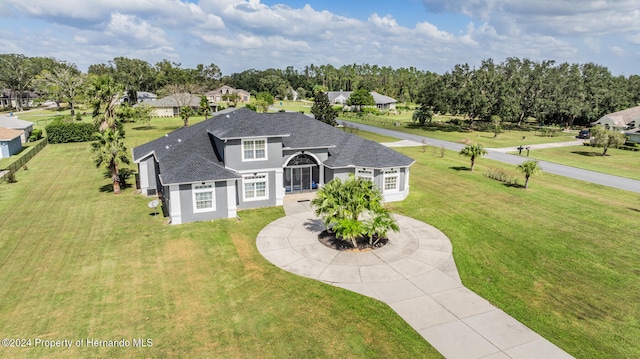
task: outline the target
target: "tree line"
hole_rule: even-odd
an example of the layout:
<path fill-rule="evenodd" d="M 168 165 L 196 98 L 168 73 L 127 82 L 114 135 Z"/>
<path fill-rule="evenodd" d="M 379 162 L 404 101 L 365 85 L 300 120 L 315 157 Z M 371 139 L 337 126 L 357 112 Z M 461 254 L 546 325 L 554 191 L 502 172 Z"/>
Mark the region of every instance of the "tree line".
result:
<path fill-rule="evenodd" d="M 417 101 L 421 105 L 414 115 L 414 120 L 422 124 L 430 121 L 434 114 L 448 114 L 462 116 L 469 121 L 469 127 L 473 127 L 474 121 L 490 121 L 496 123 L 507 121 L 515 123 L 519 126 L 529 118 L 535 118 L 538 123 L 566 126 L 585 125 L 595 121 L 605 114 L 640 105 L 640 76 L 613 76 L 606 67 L 591 63 L 582 64 L 556 63 L 550 60 L 536 62 L 528 59 L 509 58 L 497 65 L 492 59 L 484 60 L 479 67 L 473 68 L 466 64 L 454 66 L 452 70 L 441 75 L 433 76 L 424 84 Z"/>
<path fill-rule="evenodd" d="M 477 68 L 466 64 L 458 64 L 444 74 L 404 67 L 395 69 L 390 67 L 366 64 L 353 64 L 340 66 L 311 64 L 300 68 L 289 66 L 283 69 L 248 70 L 223 76 L 217 64 L 199 64 L 194 68 L 183 68 L 180 63 L 163 60 L 153 65 L 144 60 L 119 57 L 105 63 L 90 65 L 86 74 L 78 70 L 76 65 L 46 57 L 29 57 L 19 54 L 0 54 L 0 87 L 8 89 L 17 97 L 26 91 L 35 91 L 57 102 L 69 102 L 72 107 L 77 99 L 83 100 L 90 83 L 87 78 L 98 76 L 110 77 L 134 103 L 136 91 L 148 91 L 164 96 L 179 92 L 202 93 L 216 88 L 223 84 L 246 90 L 253 94 L 267 93 L 277 99 L 292 99 L 297 92 L 298 98 L 311 98 L 319 91 L 375 91 L 395 98 L 401 102 L 418 103 L 420 107 L 416 114 L 416 121 L 425 124 L 437 113 L 463 116 L 473 125 L 474 121 L 511 121 L 520 125 L 529 118 L 535 118 L 538 122 L 571 126 L 588 124 L 605 114 L 640 104 L 640 75 L 614 76 L 606 67 L 592 63 L 580 64 L 558 63 L 552 60 L 536 61 L 527 59 L 509 58 L 498 64 L 491 59 L 483 60 Z"/>

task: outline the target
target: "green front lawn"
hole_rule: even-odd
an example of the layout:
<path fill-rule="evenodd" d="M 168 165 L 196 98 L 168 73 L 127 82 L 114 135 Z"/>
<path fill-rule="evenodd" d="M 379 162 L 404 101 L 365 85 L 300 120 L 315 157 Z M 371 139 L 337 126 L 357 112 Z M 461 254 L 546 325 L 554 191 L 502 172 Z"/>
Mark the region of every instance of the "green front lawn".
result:
<path fill-rule="evenodd" d="M 127 188 L 118 196 L 111 194 L 109 181 L 93 165 L 88 143 L 48 146 L 30 162 L 28 171 L 18 171 L 15 184 L 0 184 L 0 279 L 4 285 L 0 305 L 0 327 L 4 337 L 17 338 L 118 340 L 136 338 L 152 338 L 154 347 L 146 348 L 1 349 L 9 356 L 50 357 L 435 357 L 439 354 L 387 306 L 375 300 L 281 271 L 262 258 L 255 246 L 255 237 L 261 228 L 284 213 L 280 207 L 239 212 L 240 218 L 171 226 L 146 206 L 150 200 Z M 418 147 L 399 150 L 417 160 L 411 171 L 411 194 L 407 200 L 391 205 L 395 211 L 431 223 L 452 239 L 455 260 L 465 285 L 576 357 L 640 358 L 640 276 L 637 265 L 640 254 L 640 198 L 635 194 L 546 174 L 532 177 L 529 190 L 504 185 L 481 175 L 490 167 L 502 168 L 517 177 L 515 168 L 479 158 L 475 173 L 467 172 L 468 160 L 448 150 L 442 158 Z M 182 126 L 180 118 L 152 120 L 152 130 L 140 124 L 126 124 L 128 149 Z"/>
<path fill-rule="evenodd" d="M 640 152 L 611 148 L 607 152 L 607 156 L 601 156 L 603 149 L 589 146 L 572 146 L 570 147 L 565 147 L 534 150 L 530 152 L 530 157 L 545 161 L 557 163 L 590 170 L 638 180 L 640 180 Z"/>
<path fill-rule="evenodd" d="M 449 150 L 443 158 L 417 148 L 404 148 L 399 151 L 418 160 L 411 170 L 411 193 L 406 201 L 392 204 L 394 211 L 428 222 L 441 230 L 452 240 L 455 260 L 465 285 L 577 358 L 640 358 L 640 273 L 638 266 L 640 255 L 640 195 L 544 173 L 530 178 L 530 190 L 506 185 L 482 176 L 490 167 L 503 169 L 523 183 L 525 179 L 512 167 L 485 159 L 476 160 L 476 173 L 468 172 L 469 160 Z"/>
<path fill-rule="evenodd" d="M 438 353 L 385 304 L 342 289 L 290 274 L 268 263 L 255 248 L 255 237 L 265 225 L 284 215 L 281 207 L 239 212 L 240 218 L 171 226 L 161 217 L 155 217 L 147 204 L 151 199 L 140 196 L 130 187 L 117 196 L 111 193 L 110 180 L 93 166 L 88 143 L 48 145 L 29 164 L 29 170 L 16 173 L 17 184 L 0 184 L 0 280 L 3 284 L 0 305 L 0 331 L 4 337 L 53 340 L 74 339 L 115 340 L 151 337 L 153 346 L 149 348 L 74 347 L 70 349 L 28 348 L 2 348 L 2 357 L 84 358 L 89 357 L 193 357 L 234 358 L 441 357 Z M 132 129 L 140 124 L 127 124 L 127 143 L 157 137 L 179 123 L 179 119 L 156 120 L 156 130 Z"/>

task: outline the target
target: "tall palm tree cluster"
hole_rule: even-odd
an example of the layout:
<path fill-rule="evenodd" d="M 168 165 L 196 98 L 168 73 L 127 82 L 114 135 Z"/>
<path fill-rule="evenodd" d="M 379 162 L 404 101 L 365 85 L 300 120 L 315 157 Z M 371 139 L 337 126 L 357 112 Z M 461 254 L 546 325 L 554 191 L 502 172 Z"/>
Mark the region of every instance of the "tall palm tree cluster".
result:
<path fill-rule="evenodd" d="M 375 188 L 370 181 L 352 176 L 343 182 L 337 177 L 319 189 L 315 199 L 311 203 L 315 208 L 315 213 L 323 218 L 326 227 L 335 233 L 336 238 L 352 243 L 354 248 L 358 248 L 357 239 L 366 237 L 370 245 L 374 245 L 382 238 L 386 237 L 389 231 L 398 231 L 399 227 L 391 212 L 382 205 L 382 195 L 379 189 Z"/>

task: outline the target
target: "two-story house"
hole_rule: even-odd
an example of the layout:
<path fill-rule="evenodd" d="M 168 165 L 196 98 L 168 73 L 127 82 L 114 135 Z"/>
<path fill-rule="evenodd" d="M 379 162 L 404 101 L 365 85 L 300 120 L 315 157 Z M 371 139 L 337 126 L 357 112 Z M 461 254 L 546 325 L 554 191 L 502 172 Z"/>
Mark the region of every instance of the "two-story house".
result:
<path fill-rule="evenodd" d="M 227 85 L 224 85 L 216 89 L 208 92 L 204 94 L 210 102 L 215 102 L 217 103 L 225 101 L 225 95 L 234 93 L 238 95 L 238 102 L 250 102 L 250 93 L 242 89 L 236 89 Z"/>
<path fill-rule="evenodd" d="M 282 205 L 286 194 L 315 190 L 335 178 L 345 179 L 351 174 L 368 179 L 381 189 L 385 201 L 401 201 L 409 194 L 409 170 L 414 160 L 382 145 L 348 133 L 299 113 L 259 113 L 243 108 L 224 112 L 197 124 L 179 129 L 162 137 L 133 149 L 134 162 L 138 164 L 140 187 L 143 194 L 153 195 L 158 191 L 173 224 L 214 219 L 236 217 L 236 210 L 260 207 Z"/>

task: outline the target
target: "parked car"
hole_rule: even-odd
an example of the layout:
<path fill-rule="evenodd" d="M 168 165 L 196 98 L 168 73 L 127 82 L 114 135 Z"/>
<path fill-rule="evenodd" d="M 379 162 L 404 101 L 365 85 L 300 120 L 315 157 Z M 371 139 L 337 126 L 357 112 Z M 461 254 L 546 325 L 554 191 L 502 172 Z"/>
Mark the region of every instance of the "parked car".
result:
<path fill-rule="evenodd" d="M 589 139 L 591 137 L 589 129 L 584 129 L 580 131 L 577 137 L 579 139 Z"/>

